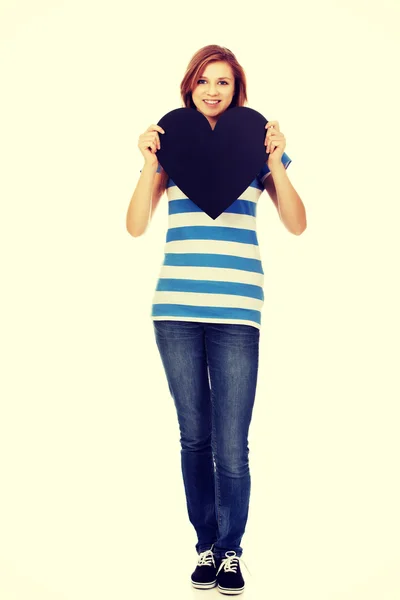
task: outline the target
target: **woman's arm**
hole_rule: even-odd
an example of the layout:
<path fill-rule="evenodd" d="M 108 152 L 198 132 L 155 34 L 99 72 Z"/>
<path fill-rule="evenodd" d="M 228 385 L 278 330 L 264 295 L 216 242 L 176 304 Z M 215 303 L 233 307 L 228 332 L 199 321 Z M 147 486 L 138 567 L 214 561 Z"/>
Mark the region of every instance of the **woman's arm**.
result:
<path fill-rule="evenodd" d="M 271 173 L 264 181 L 264 186 L 275 205 L 278 211 L 281 220 L 287 229 L 295 235 L 299 235 L 304 232 L 307 226 L 306 214 L 304 205 L 300 197 L 289 180 L 284 164 L 280 163 L 271 169 Z"/>
<path fill-rule="evenodd" d="M 160 175 L 156 174 L 157 168 L 157 161 L 154 165 L 147 163 L 144 164 L 141 174 L 135 189 L 131 198 L 126 217 L 126 226 L 129 233 L 134 237 L 138 237 L 144 233 L 151 219 L 155 206 L 159 200 L 161 195 L 157 193 L 160 187 Z"/>

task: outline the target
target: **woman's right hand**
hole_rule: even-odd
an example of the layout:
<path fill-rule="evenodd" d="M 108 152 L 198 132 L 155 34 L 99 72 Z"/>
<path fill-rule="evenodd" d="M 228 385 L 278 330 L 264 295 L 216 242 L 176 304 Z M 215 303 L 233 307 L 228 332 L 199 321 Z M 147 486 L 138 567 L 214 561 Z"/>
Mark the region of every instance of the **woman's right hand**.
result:
<path fill-rule="evenodd" d="M 157 150 L 160 149 L 160 143 L 159 132 L 164 134 L 165 132 L 161 127 L 155 124 L 151 124 L 148 128 L 144 133 L 139 136 L 138 146 L 141 152 L 145 159 L 145 162 L 154 166 L 158 161 L 156 154 Z"/>

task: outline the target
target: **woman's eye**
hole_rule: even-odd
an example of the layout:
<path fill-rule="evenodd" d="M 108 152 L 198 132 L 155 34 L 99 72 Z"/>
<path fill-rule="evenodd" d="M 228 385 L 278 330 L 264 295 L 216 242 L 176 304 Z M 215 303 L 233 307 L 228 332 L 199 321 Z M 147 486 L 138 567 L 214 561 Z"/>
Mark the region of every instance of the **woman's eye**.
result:
<path fill-rule="evenodd" d="M 198 79 L 198 83 L 203 82 L 201 81 L 206 81 L 204 79 L 200 79 L 199 81 Z M 225 81 L 221 81 L 221 83 L 225 83 L 227 86 L 227 82 Z"/>

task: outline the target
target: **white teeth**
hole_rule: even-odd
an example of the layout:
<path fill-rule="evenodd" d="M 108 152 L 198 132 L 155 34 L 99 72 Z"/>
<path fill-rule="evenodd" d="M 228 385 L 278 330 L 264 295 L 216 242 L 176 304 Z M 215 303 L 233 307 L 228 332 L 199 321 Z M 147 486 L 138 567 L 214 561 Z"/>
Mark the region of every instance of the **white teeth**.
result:
<path fill-rule="evenodd" d="M 216 104 L 220 102 L 218 101 L 209 101 L 205 100 L 206 103 L 209 104 Z"/>

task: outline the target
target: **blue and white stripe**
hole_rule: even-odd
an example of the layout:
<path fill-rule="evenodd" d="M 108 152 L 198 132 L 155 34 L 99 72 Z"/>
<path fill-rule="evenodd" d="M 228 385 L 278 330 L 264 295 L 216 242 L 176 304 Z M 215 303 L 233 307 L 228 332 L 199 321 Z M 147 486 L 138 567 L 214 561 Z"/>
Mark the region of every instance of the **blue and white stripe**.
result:
<path fill-rule="evenodd" d="M 270 173 L 266 164 L 259 174 L 237 200 L 215 220 L 210 217 L 184 194 L 170 178 L 167 183 L 168 211 L 168 229 L 166 235 L 165 252 L 153 298 L 151 316 L 153 320 L 183 320 L 205 322 L 244 324 L 261 328 L 261 311 L 264 301 L 264 275 L 257 236 L 256 223 L 257 202 L 264 188 L 263 181 Z M 286 169 L 291 160 L 284 152 L 282 160 Z"/>

